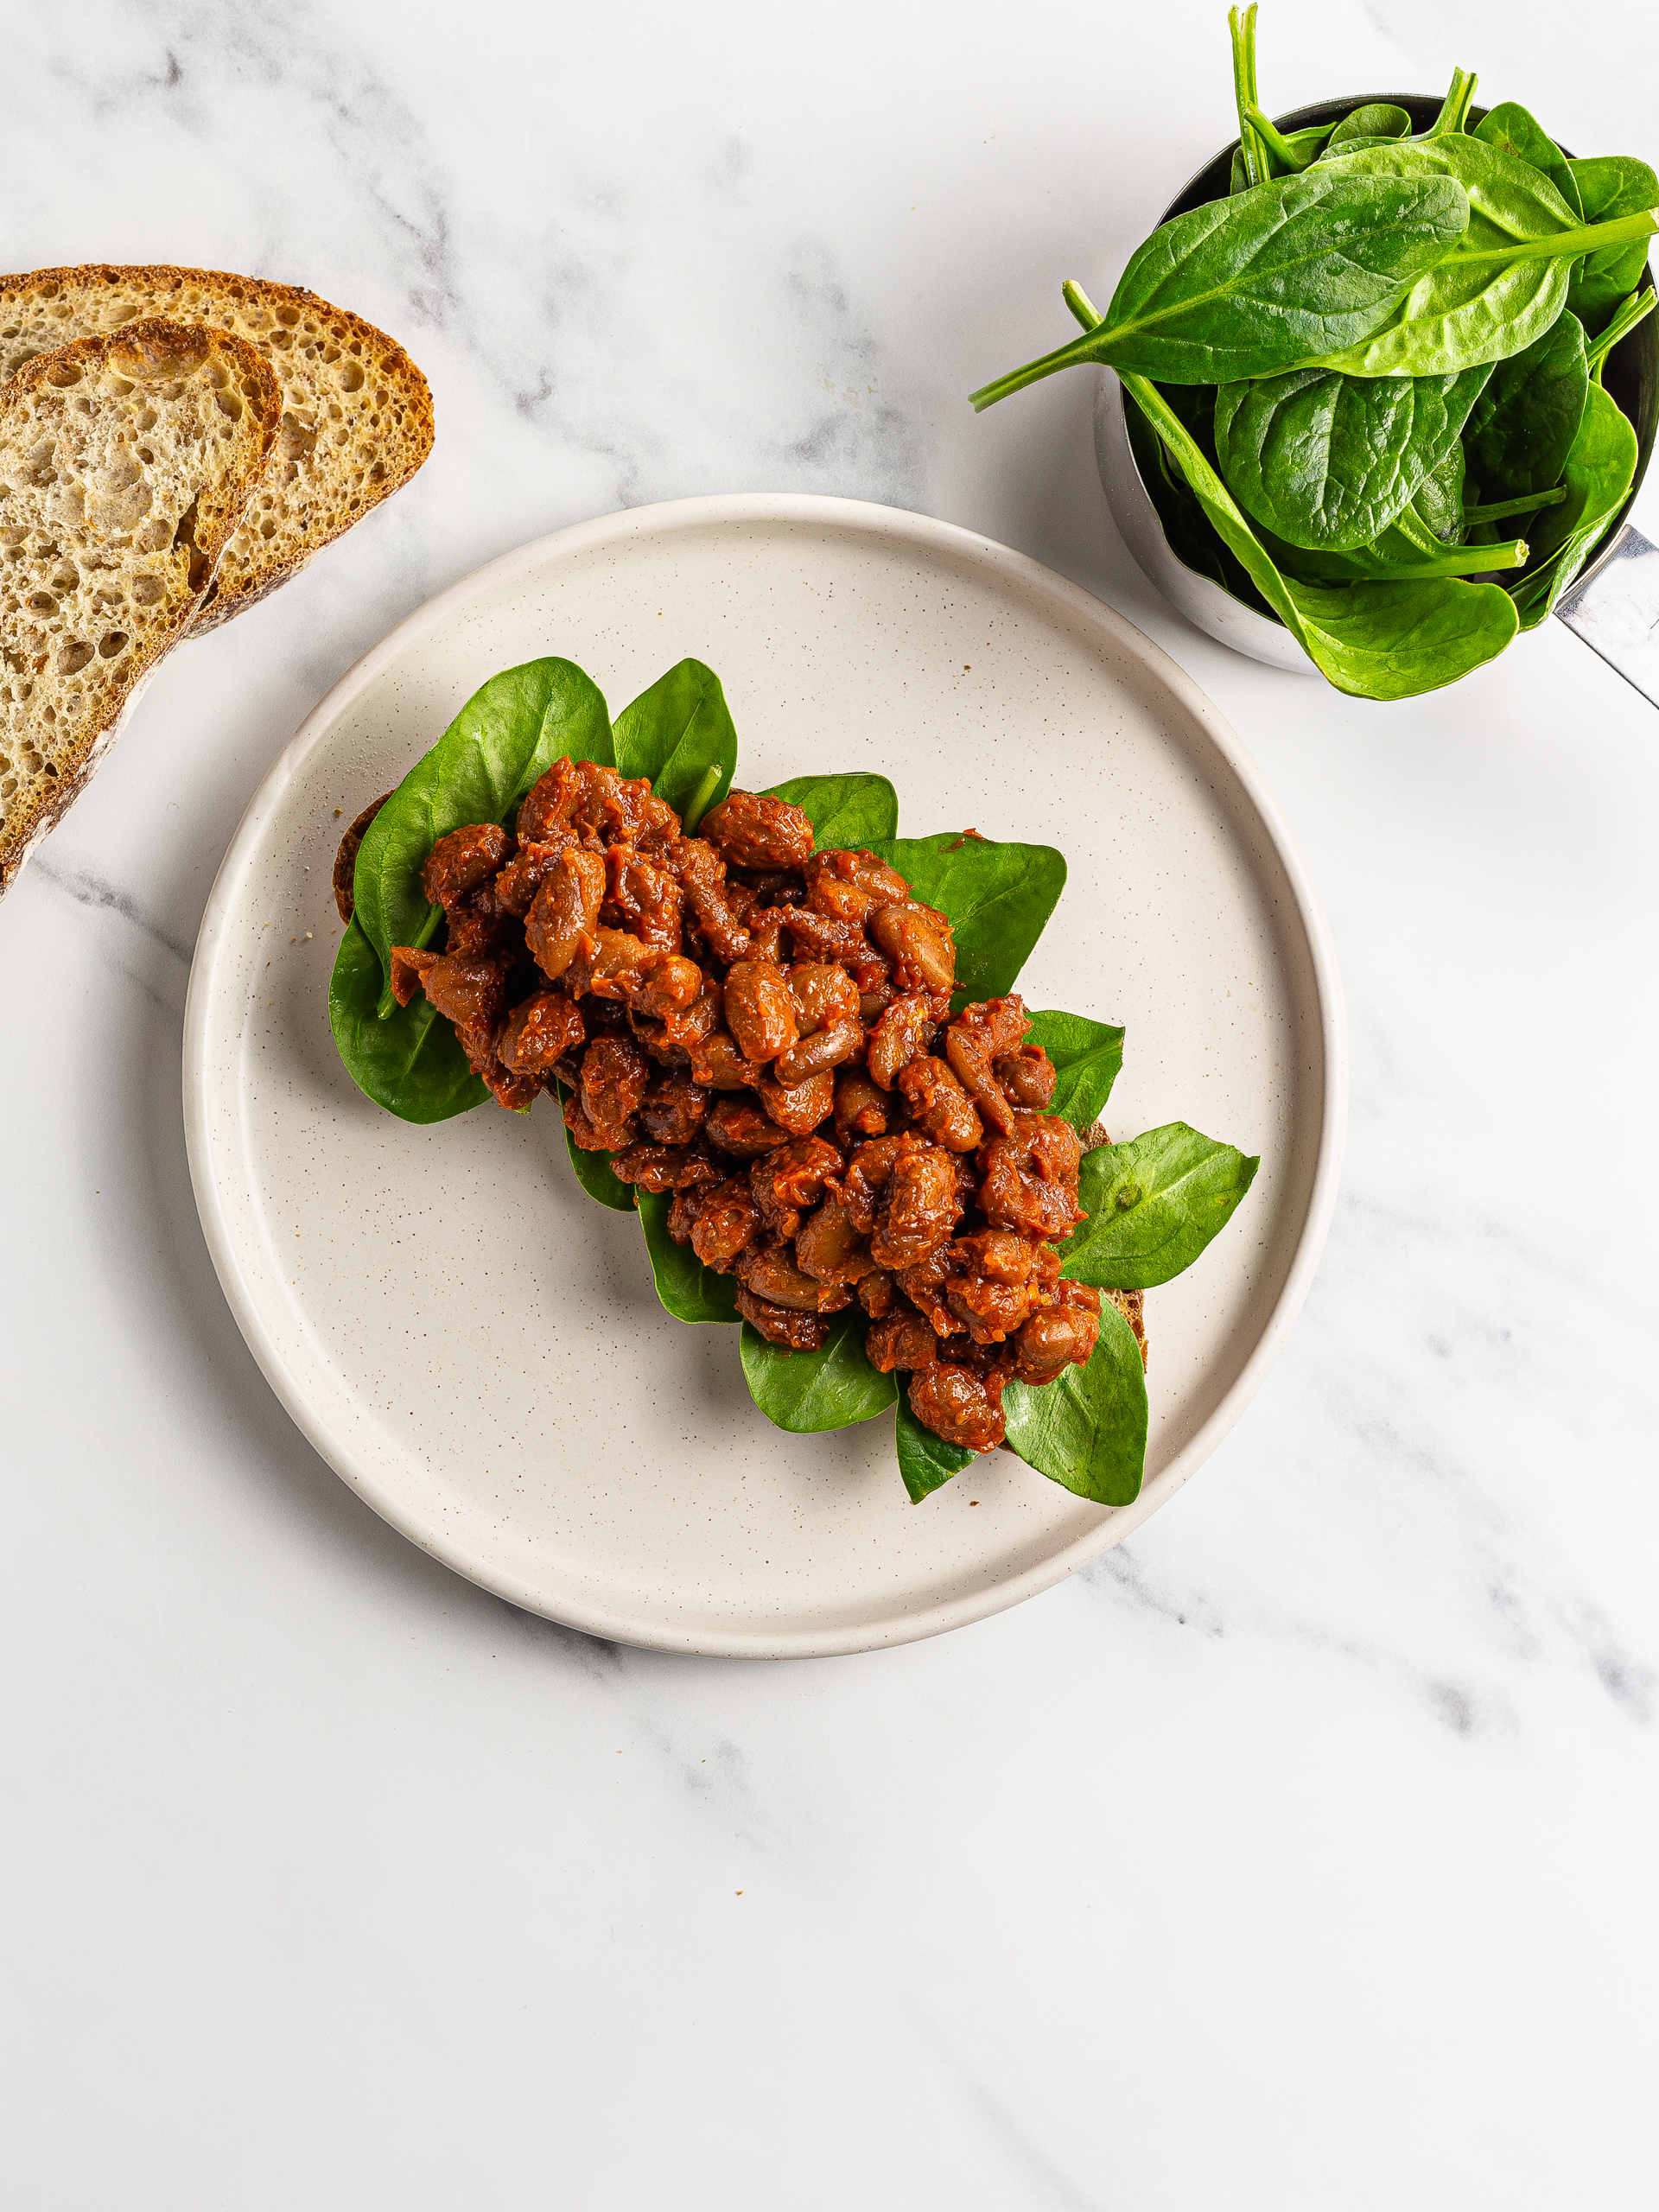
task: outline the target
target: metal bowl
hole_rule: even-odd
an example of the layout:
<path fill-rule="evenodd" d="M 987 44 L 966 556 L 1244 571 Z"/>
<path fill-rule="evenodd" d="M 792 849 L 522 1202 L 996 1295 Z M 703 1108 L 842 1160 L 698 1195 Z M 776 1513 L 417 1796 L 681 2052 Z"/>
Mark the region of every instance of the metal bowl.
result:
<path fill-rule="evenodd" d="M 1107 500 L 1127 545 L 1150 582 L 1194 625 L 1226 645 L 1276 668 L 1312 676 L 1318 672 L 1278 619 L 1236 578 L 1230 585 L 1193 564 L 1207 550 L 1189 542 L 1183 557 L 1178 525 L 1161 514 L 1146 480 L 1156 453 L 1146 446 L 1137 459 L 1115 372 L 1100 371 L 1093 421 L 1097 463 Z M 1636 426 L 1639 452 L 1630 497 L 1580 573 L 1573 588 L 1575 594 L 1614 556 L 1625 531 L 1625 517 L 1643 479 L 1659 425 L 1659 313 L 1649 316 L 1612 351 L 1604 368 L 1603 385 Z M 1440 111 L 1441 98 L 1391 93 L 1359 95 L 1306 106 L 1275 118 L 1285 133 L 1338 119 L 1365 101 L 1385 100 L 1408 111 L 1415 131 L 1427 130 Z M 1160 222 L 1227 194 L 1236 140 L 1216 155 L 1166 208 Z M 1478 123 L 1487 111 L 1471 108 L 1471 122 Z M 1650 289 L 1654 279 L 1648 270 L 1643 283 Z"/>

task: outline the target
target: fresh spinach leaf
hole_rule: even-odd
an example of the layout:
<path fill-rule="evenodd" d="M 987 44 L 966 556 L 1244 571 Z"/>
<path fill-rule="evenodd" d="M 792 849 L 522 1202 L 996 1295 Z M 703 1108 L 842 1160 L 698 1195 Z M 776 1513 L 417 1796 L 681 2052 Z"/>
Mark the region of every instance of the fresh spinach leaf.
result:
<path fill-rule="evenodd" d="M 978 410 L 1065 366 L 1103 362 L 1173 383 L 1210 384 L 1271 373 L 1358 345 L 1395 317 L 1414 282 L 1443 257 L 1468 226 L 1468 197 L 1456 179 L 1429 168 L 1415 177 L 1357 169 L 1365 155 L 1270 182 L 1179 215 L 1156 231 L 1132 257 L 1102 322 L 1071 344 L 990 384 L 971 397 Z"/>
<path fill-rule="evenodd" d="M 957 983 L 957 1005 L 1009 993 L 1060 896 L 1066 879 L 1065 860 L 1052 848 L 982 838 L 975 834 L 945 832 L 925 838 L 875 840 L 869 848 L 903 875 L 918 900 L 939 909 L 953 925 Z"/>
<path fill-rule="evenodd" d="M 1408 696 L 1451 683 L 1500 652 L 1516 632 L 1513 601 L 1499 587 L 1468 584 L 1449 578 L 1327 587 L 1288 579 L 1276 566 L 1191 435 L 1154 385 L 1130 372 L 1123 383 L 1173 453 L 1216 530 L 1277 613 L 1334 687 L 1354 695 L 1384 699 Z"/>
<path fill-rule="evenodd" d="M 1098 1147 L 1084 1157 L 1079 1180 L 1079 1201 L 1088 1217 L 1059 1248 L 1065 1275 L 1103 1287 L 1143 1290 L 1168 1281 L 1192 1263 L 1230 1219 L 1255 1179 L 1260 1162 L 1178 1122 L 1119 1144 Z"/>
<path fill-rule="evenodd" d="M 1471 211 L 1465 232 L 1402 295 L 1395 311 L 1357 343 L 1320 353 L 1313 363 L 1361 376 L 1447 374 L 1516 353 L 1549 329 L 1566 302 L 1571 265 L 1583 253 L 1650 235 L 1659 219 L 1646 210 L 1599 226 L 1584 226 L 1541 172 L 1478 138 L 1453 135 L 1363 150 L 1321 166 L 1320 172 L 1423 180 L 1437 172 L 1465 190 Z"/>
<path fill-rule="evenodd" d="M 1042 1046 L 1057 1071 L 1057 1083 L 1047 1111 L 1066 1120 L 1080 1132 L 1086 1132 L 1100 1116 L 1122 1062 L 1123 1029 L 1059 1010 L 1043 1010 L 1032 1013 L 1029 1041 Z"/>
<path fill-rule="evenodd" d="M 566 1124 L 563 1128 L 569 1156 L 576 1178 L 588 1195 L 601 1204 L 616 1211 L 632 1211 L 636 1208 L 633 1187 L 620 1180 L 610 1167 L 608 1154 L 588 1150 L 576 1145 Z M 569 1094 L 567 1086 L 556 1081 L 555 1092 L 561 1107 Z"/>
<path fill-rule="evenodd" d="M 1484 364 L 1452 376 L 1358 378 L 1328 370 L 1302 369 L 1271 378 L 1223 385 L 1216 397 L 1215 437 L 1222 474 L 1240 505 L 1281 538 L 1313 550 L 1338 550 L 1369 544 L 1413 498 L 1434 465 L 1456 442 L 1491 369 Z"/>
<path fill-rule="evenodd" d="M 1067 1367 L 1057 1381 L 1038 1388 L 1011 1381 L 1001 1395 L 1008 1445 L 1027 1465 L 1081 1497 L 1103 1505 L 1126 1506 L 1138 1497 L 1143 1473 L 1149 1414 L 1145 1376 L 1138 1345 L 1128 1323 L 1111 1300 L 1102 1299 L 1100 1339 L 1086 1365 Z"/>
<path fill-rule="evenodd" d="M 1510 589 L 1522 628 L 1534 628 L 1548 616 L 1579 574 L 1627 498 L 1639 454 L 1636 432 L 1616 404 L 1599 384 L 1591 384 L 1580 426 L 1566 464 L 1565 480 L 1568 499 L 1543 515 L 1533 537 L 1533 566 Z"/>
<path fill-rule="evenodd" d="M 623 710 L 614 724 L 615 766 L 625 777 L 648 779 L 655 793 L 690 821 L 690 827 L 728 791 L 736 763 L 737 737 L 718 677 L 700 661 L 688 658 L 673 667 Z"/>
<path fill-rule="evenodd" d="M 1532 165 L 1547 176 L 1577 219 L 1583 221 L 1586 213 L 1577 182 L 1566 156 L 1526 109 L 1514 102 L 1503 102 L 1489 111 L 1472 135 Z"/>
<path fill-rule="evenodd" d="M 1573 158 L 1569 163 L 1587 223 L 1599 223 L 1635 215 L 1659 205 L 1659 178 L 1647 163 L 1629 156 Z M 1591 251 L 1573 270 L 1566 303 L 1591 334 L 1599 333 L 1616 305 L 1639 284 L 1647 260 L 1647 242 L 1639 239 Z"/>
<path fill-rule="evenodd" d="M 896 1399 L 895 1441 L 899 1466 L 912 1503 L 919 1503 L 980 1456 L 967 1448 L 948 1443 L 918 1421 L 910 1408 L 906 1393 L 901 1388 Z"/>
<path fill-rule="evenodd" d="M 382 1016 L 390 1020 L 397 1009 L 385 980 L 391 945 L 427 943 L 441 916 L 421 887 L 421 870 L 435 842 L 454 830 L 472 823 L 507 821 L 536 780 L 562 755 L 607 762 L 612 759 L 611 729 L 604 698 L 588 675 L 567 659 L 546 658 L 505 671 L 485 683 L 381 808 L 363 839 L 354 867 L 354 914 L 383 967 Z"/>
<path fill-rule="evenodd" d="M 1548 331 L 1522 351 L 1497 364 L 1472 408 L 1465 435 L 1465 454 L 1482 493 L 1499 502 L 1548 489 L 1559 482 L 1584 411 L 1589 381 L 1583 327 L 1570 310 L 1564 310 Z"/>
<path fill-rule="evenodd" d="M 880 1373 L 870 1364 L 863 1348 L 865 1314 L 857 1306 L 836 1317 L 825 1347 L 816 1353 L 796 1352 L 772 1344 L 746 1320 L 741 1328 L 741 1357 L 751 1395 L 759 1409 L 777 1427 L 798 1433 L 816 1433 L 847 1427 L 871 1419 L 893 1402 L 899 1393 L 894 1375 Z"/>
<path fill-rule="evenodd" d="M 1375 102 L 1358 105 L 1332 128 L 1327 143 L 1334 149 L 1357 139 L 1388 142 L 1409 137 L 1412 128 L 1411 118 L 1406 110 L 1390 103 Z"/>
<path fill-rule="evenodd" d="M 357 1086 L 376 1103 L 408 1122 L 431 1124 L 469 1109 L 489 1096 L 486 1087 L 470 1068 L 452 1026 L 439 1017 L 423 996 L 383 1020 L 378 1013 L 385 978 L 380 961 L 355 917 L 347 926 L 334 963 L 329 990 L 329 1021 L 342 1061 Z"/>
<path fill-rule="evenodd" d="M 703 1266 L 690 1246 L 678 1244 L 668 1233 L 668 1216 L 672 1202 L 671 1193 L 639 1192 L 637 1202 L 658 1294 L 664 1306 L 672 1317 L 690 1325 L 734 1324 L 741 1319 L 735 1304 L 734 1279 Z"/>
<path fill-rule="evenodd" d="M 1464 496 L 1466 462 L 1463 444 L 1455 439 L 1423 479 L 1402 518 L 1409 529 L 1420 523 L 1425 526 L 1431 543 L 1424 550 L 1433 550 L 1459 543 L 1465 537 Z"/>
<path fill-rule="evenodd" d="M 868 849 L 897 835 L 899 803 L 893 785 L 879 773 L 851 773 L 802 777 L 772 788 L 766 794 L 798 807 L 813 824 L 816 849 Z"/>

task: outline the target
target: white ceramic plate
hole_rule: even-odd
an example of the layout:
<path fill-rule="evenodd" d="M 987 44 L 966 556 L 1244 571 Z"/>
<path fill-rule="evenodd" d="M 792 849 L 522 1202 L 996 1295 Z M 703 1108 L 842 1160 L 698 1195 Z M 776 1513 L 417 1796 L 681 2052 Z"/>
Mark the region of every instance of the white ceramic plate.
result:
<path fill-rule="evenodd" d="M 183 1098 L 192 1174 L 207 1242 L 232 1311 L 270 1384 L 316 1450 L 387 1520 L 454 1568 L 514 1603 L 603 1637 L 664 1649 L 753 1656 L 849 1652 L 936 1633 L 1017 1602 L 1094 1558 L 1169 1497 L 1239 1417 L 1282 1343 L 1312 1280 L 1333 1205 L 1345 1112 L 1345 1054 L 1335 961 L 1312 889 L 1252 761 L 1211 703 L 1162 652 L 1109 608 L 1027 558 L 958 528 L 879 506 L 821 498 L 743 496 L 642 508 L 563 531 L 500 558 L 411 615 L 340 682 L 296 734 L 256 796 L 219 871 L 200 934 L 187 1006 Z M 1146 1485 L 1133 1508 L 1090 1506 L 999 1452 L 912 1508 L 895 1468 L 889 1418 L 817 1438 L 779 1433 L 748 1402 L 732 1330 L 680 1325 L 658 1306 L 636 1224 L 589 1203 L 569 1174 L 556 1104 L 543 1097 L 527 1121 L 488 1106 L 428 1130 L 400 1123 L 358 1093 L 334 1054 L 325 995 L 338 932 L 329 877 L 343 824 L 404 773 L 488 675 L 545 652 L 579 661 L 618 709 L 674 661 L 695 654 L 720 672 L 740 734 L 739 783 L 758 788 L 810 770 L 880 769 L 897 785 L 904 832 L 962 827 L 1057 845 L 1069 860 L 1069 887 L 1020 984 L 1028 1000 L 1127 1024 L 1126 1060 L 1105 1119 L 1120 1137 L 1180 1117 L 1262 1157 L 1252 1193 L 1198 1266 L 1147 1299 L 1152 1418 Z"/>

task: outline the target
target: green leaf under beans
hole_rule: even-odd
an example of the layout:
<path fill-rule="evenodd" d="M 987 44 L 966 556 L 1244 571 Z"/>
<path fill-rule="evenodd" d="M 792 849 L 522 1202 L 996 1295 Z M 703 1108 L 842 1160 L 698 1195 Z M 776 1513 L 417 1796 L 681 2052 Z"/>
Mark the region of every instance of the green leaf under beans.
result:
<path fill-rule="evenodd" d="M 876 840 L 870 848 L 906 879 L 918 899 L 943 912 L 953 925 L 957 986 L 954 1006 L 1009 993 L 1061 894 L 1067 876 L 1065 859 L 1052 848 L 947 832 L 920 839 Z"/>
<path fill-rule="evenodd" d="M 1418 695 L 1456 680 L 1501 652 L 1517 630 L 1513 602 L 1497 586 L 1467 584 L 1451 578 L 1324 586 L 1292 580 L 1281 573 L 1191 434 L 1154 384 L 1129 373 L 1123 384 L 1172 452 L 1218 535 L 1243 566 L 1262 596 L 1334 687 L 1355 696 L 1391 699 Z"/>
<path fill-rule="evenodd" d="M 1046 1110 L 1067 1121 L 1080 1132 L 1086 1132 L 1100 1116 L 1122 1062 L 1123 1029 L 1059 1010 L 1033 1011 L 1027 1042 L 1041 1045 L 1057 1070 L 1056 1088 Z"/>
<path fill-rule="evenodd" d="M 894 1375 L 880 1373 L 870 1363 L 862 1347 L 867 1318 L 859 1307 L 835 1317 L 827 1344 L 817 1352 L 792 1352 L 767 1342 L 747 1320 L 741 1329 L 741 1354 L 746 1378 L 755 1404 L 775 1426 L 798 1434 L 831 1430 L 868 1421 L 894 1402 L 898 1391 Z"/>
<path fill-rule="evenodd" d="M 489 1096 L 486 1085 L 471 1070 L 453 1027 L 422 997 L 383 1020 L 378 1013 L 385 979 L 380 960 L 355 918 L 346 929 L 334 966 L 329 991 L 329 1020 L 340 1057 L 353 1081 L 374 1103 L 410 1122 L 433 1123 L 467 1110 Z"/>
<path fill-rule="evenodd" d="M 1528 573 L 1510 588 L 1522 627 L 1531 629 L 1546 618 L 1573 583 L 1629 495 L 1639 452 L 1635 429 L 1599 384 L 1591 384 L 1578 434 L 1566 465 L 1567 500 L 1541 512 L 1532 539 L 1533 559 Z"/>
<path fill-rule="evenodd" d="M 1560 480 L 1583 414 L 1589 383 L 1584 332 L 1575 315 L 1565 309 L 1548 332 L 1521 353 L 1498 364 L 1472 408 L 1465 435 L 1465 451 L 1484 501 L 1497 502 L 1552 488 Z"/>
<path fill-rule="evenodd" d="M 1101 1147 L 1084 1156 L 1079 1180 L 1079 1202 L 1089 1217 L 1059 1248 L 1065 1275 L 1103 1287 L 1143 1290 L 1166 1282 L 1189 1267 L 1230 1219 L 1253 1181 L 1260 1162 L 1178 1122 L 1116 1145 Z"/>
<path fill-rule="evenodd" d="M 896 1402 L 895 1442 L 899 1469 L 912 1503 L 919 1503 L 980 1456 L 967 1448 L 948 1443 L 918 1421 L 910 1408 L 906 1393 L 901 1388 Z"/>
<path fill-rule="evenodd" d="M 895 790 L 887 778 L 872 772 L 803 777 L 771 788 L 766 794 L 797 806 L 806 814 L 815 830 L 815 849 L 868 849 L 897 836 L 898 803 Z"/>
<path fill-rule="evenodd" d="M 1602 223 L 1659 206 L 1659 178 L 1647 163 L 1630 156 L 1599 156 L 1571 160 L 1569 164 L 1588 223 Z M 1592 335 L 1599 334 L 1617 304 L 1639 284 L 1647 261 L 1648 247 L 1644 239 L 1592 251 L 1573 267 L 1566 302 Z"/>
<path fill-rule="evenodd" d="M 690 1245 L 681 1245 L 669 1235 L 668 1220 L 672 1194 L 640 1192 L 637 1202 L 658 1294 L 664 1308 L 676 1319 L 692 1325 L 734 1324 L 741 1319 L 735 1304 L 734 1279 L 703 1266 Z"/>
<path fill-rule="evenodd" d="M 1527 110 L 1516 102 L 1503 102 L 1489 111 L 1472 135 L 1538 169 L 1546 175 L 1576 217 L 1582 221 L 1586 214 L 1580 190 L 1567 157 Z"/>
<path fill-rule="evenodd" d="M 1363 341 L 1391 319 L 1414 278 L 1440 261 L 1468 225 L 1468 198 L 1456 180 L 1429 168 L 1415 177 L 1374 174 L 1342 163 L 1322 165 L 1182 213 L 1160 227 L 1133 256 L 1102 322 L 1070 345 L 990 384 L 972 397 L 979 409 L 1064 366 L 1101 362 L 1173 383 L 1208 384 L 1273 373 Z"/>
<path fill-rule="evenodd" d="M 569 1157 L 578 1181 L 591 1198 L 612 1210 L 632 1212 L 636 1209 L 633 1187 L 616 1177 L 609 1164 L 609 1154 L 579 1147 L 566 1124 L 563 1127 Z M 561 1107 L 569 1094 L 567 1086 L 556 1081 L 555 1092 Z"/>
<path fill-rule="evenodd" d="M 696 820 L 725 797 L 735 771 L 737 736 L 718 677 L 700 661 L 688 658 L 671 669 L 619 715 L 614 724 L 615 766 L 625 777 L 648 779 L 655 793 L 683 817 L 691 811 Z"/>
<path fill-rule="evenodd" d="M 1113 1302 L 1102 1299 L 1100 1338 L 1087 1364 L 1068 1366 L 1055 1382 L 1039 1388 L 1011 1381 L 1001 1395 L 1008 1446 L 1032 1467 L 1086 1500 L 1121 1507 L 1135 1502 L 1141 1485 L 1148 1424 L 1148 1407 L 1144 1368 L 1133 1332 Z"/>
<path fill-rule="evenodd" d="M 1584 252 L 1652 233 L 1656 219 L 1645 213 L 1587 227 L 1540 171 L 1479 139 L 1459 134 L 1359 151 L 1312 171 L 1422 179 L 1437 172 L 1465 191 L 1471 211 L 1463 236 L 1404 290 L 1395 308 L 1358 341 L 1289 365 L 1323 365 L 1360 376 L 1442 375 L 1522 351 L 1552 325 L 1566 302 L 1571 265 Z"/>
<path fill-rule="evenodd" d="M 1222 476 L 1241 505 L 1281 538 L 1311 549 L 1343 550 L 1369 544 L 1413 498 L 1433 466 L 1456 442 L 1491 369 L 1484 364 L 1451 376 L 1352 378 L 1331 370 L 1301 369 L 1276 377 L 1222 385 L 1216 398 L 1215 435 Z"/>
<path fill-rule="evenodd" d="M 469 699 L 442 736 L 416 764 L 377 815 L 363 839 L 354 867 L 354 915 L 385 970 L 391 945 L 426 944 L 441 916 L 421 887 L 421 869 L 439 838 L 474 823 L 506 823 L 536 780 L 561 756 L 611 761 L 611 729 L 604 698 L 588 675 L 569 660 L 546 658 L 494 675 Z M 388 1019 L 394 1004 L 387 990 L 380 1001 Z"/>

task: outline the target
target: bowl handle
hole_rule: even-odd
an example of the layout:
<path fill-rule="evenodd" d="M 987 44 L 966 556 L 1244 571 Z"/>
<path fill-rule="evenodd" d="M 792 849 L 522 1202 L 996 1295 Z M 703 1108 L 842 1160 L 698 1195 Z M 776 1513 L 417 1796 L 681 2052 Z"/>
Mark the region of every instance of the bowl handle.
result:
<path fill-rule="evenodd" d="M 1589 579 L 1577 586 L 1554 610 L 1560 619 L 1651 702 L 1659 706 L 1659 549 L 1632 526 L 1626 524 Z"/>

